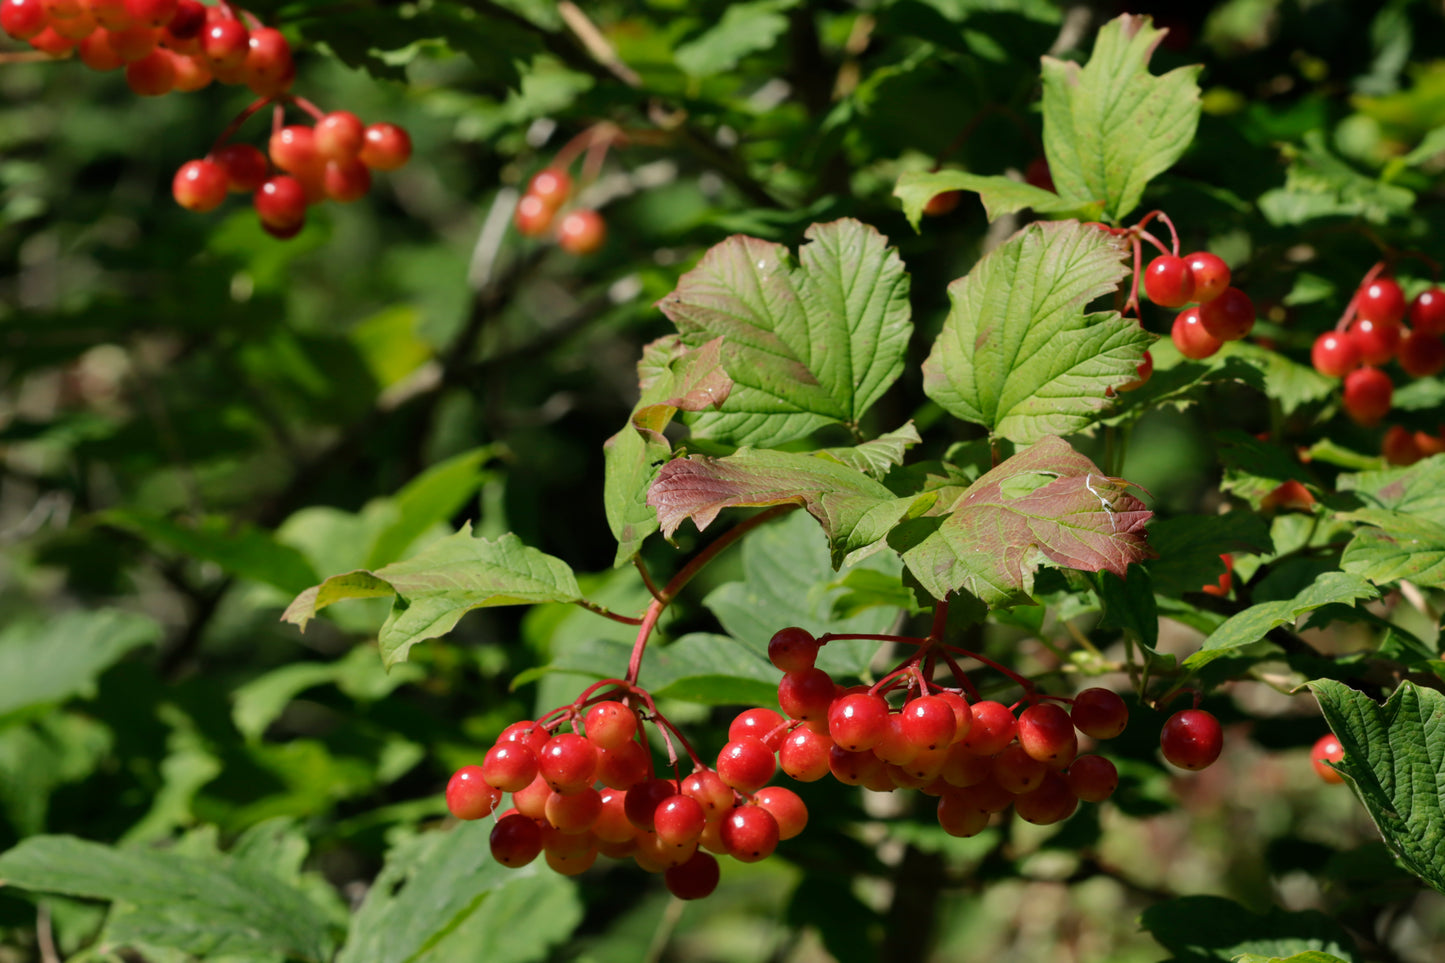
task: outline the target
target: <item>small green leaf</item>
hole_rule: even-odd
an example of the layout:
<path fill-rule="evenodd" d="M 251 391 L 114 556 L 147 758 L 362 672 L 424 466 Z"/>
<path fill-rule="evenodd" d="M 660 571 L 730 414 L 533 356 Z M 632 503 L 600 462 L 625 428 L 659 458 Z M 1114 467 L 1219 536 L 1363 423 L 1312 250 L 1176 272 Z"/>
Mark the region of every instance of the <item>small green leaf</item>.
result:
<path fill-rule="evenodd" d="M 1352 491 L 1358 493 L 1368 505 L 1392 511 L 1412 514 L 1433 522 L 1445 524 L 1445 456 L 1437 455 L 1422 460 L 1411 466 L 1340 475 L 1336 487 L 1341 491 Z"/>
<path fill-rule="evenodd" d="M 1381 225 L 1392 217 L 1408 214 L 1414 206 L 1415 196 L 1413 191 L 1377 180 L 1357 171 L 1329 150 L 1323 130 L 1308 130 L 1303 136 L 1303 146 L 1297 150 L 1286 173 L 1285 186 L 1262 193 L 1258 201 L 1259 209 L 1272 224 L 1279 227 L 1303 224 L 1313 220 L 1332 217 L 1360 219 Z"/>
<path fill-rule="evenodd" d="M 345 599 L 374 597 L 396 593 L 392 613 L 378 636 L 383 660 L 387 666 L 402 660 L 413 643 L 445 634 L 471 609 L 503 605 L 575 601 L 582 597 L 571 569 L 562 561 L 523 544 L 515 535 L 508 533 L 495 540 L 473 538 L 468 522 L 458 533 L 433 544 L 413 558 L 370 572 L 362 570 L 332 577 L 298 595 L 281 617 L 303 628 L 324 607 Z"/>
<path fill-rule="evenodd" d="M 1382 586 L 1406 578 L 1423 587 L 1434 588 L 1445 587 L 1445 524 L 1420 515 L 1377 509 L 1365 509 L 1338 515 L 1338 519 L 1363 523 L 1346 546 L 1341 558 L 1341 568 Z"/>
<path fill-rule="evenodd" d="M 1272 909 L 1266 914 L 1254 914 L 1238 903 L 1221 896 L 1184 896 L 1155 904 L 1140 914 L 1140 925 L 1174 956 L 1169 963 L 1230 963 L 1242 954 L 1280 956 L 1318 950 L 1334 955 L 1347 963 L 1356 963 L 1353 941 L 1343 927 L 1322 912 Z"/>
<path fill-rule="evenodd" d="M 841 464 L 881 480 L 895 467 L 901 465 L 907 450 L 922 441 L 911 420 L 901 428 L 856 446 L 847 448 L 830 448 L 818 450 L 815 454 L 835 460 Z"/>
<path fill-rule="evenodd" d="M 1267 956 L 1251 953 L 1246 953 L 1234 958 L 1233 963 L 1348 963 L 1339 957 L 1320 951 L 1311 950 L 1285 957 L 1273 956 Z"/>
<path fill-rule="evenodd" d="M 1072 212 L 1079 206 L 1077 202 L 1066 201 L 1055 193 L 1024 182 L 1001 176 L 983 176 L 952 170 L 931 172 L 910 172 L 900 175 L 893 194 L 902 201 L 904 212 L 911 225 L 918 230 L 925 205 L 937 194 L 958 190 L 978 193 L 989 221 L 1028 208 L 1040 213 Z"/>
<path fill-rule="evenodd" d="M 771 48 L 788 29 L 788 19 L 783 13 L 798 4 L 796 0 L 752 0 L 728 4 L 719 20 L 699 37 L 677 46 L 673 54 L 677 66 L 693 77 L 710 77 L 733 70 L 744 57 Z"/>
<path fill-rule="evenodd" d="M 1100 30 L 1087 65 L 1043 57 L 1043 103 L 1045 152 L 1059 196 L 1072 202 L 1103 201 L 1105 215 L 1118 221 L 1137 206 L 1149 181 L 1173 165 L 1193 140 L 1200 115 L 1199 66 L 1181 67 L 1161 76 L 1150 75 L 1147 64 L 1166 31 L 1155 29 L 1147 16 L 1120 15 Z"/>
<path fill-rule="evenodd" d="M 1129 482 L 1105 476 L 1093 463 L 1059 438 L 1046 438 L 981 476 L 966 492 L 937 529 L 903 551 L 904 564 L 924 588 L 940 600 L 956 589 L 964 589 L 993 606 L 1029 603 L 1034 574 L 1041 563 L 1089 571 L 1109 571 L 1122 576 L 1130 563 L 1152 557 L 1143 529 L 1151 514 L 1139 499 L 1128 492 Z M 1006 494 L 1011 485 L 1019 494 Z"/>
<path fill-rule="evenodd" d="M 723 508 L 800 504 L 821 523 L 830 540 L 835 568 L 877 546 L 908 508 L 911 500 L 897 498 L 886 487 L 859 471 L 818 455 L 764 450 L 744 449 L 726 458 L 695 456 L 673 460 L 662 468 L 648 495 L 648 504 L 656 508 L 663 533 L 670 538 L 684 519 L 691 517 L 700 531 L 706 528 Z"/>
<path fill-rule="evenodd" d="M 137 614 L 105 609 L 88 612 L 69 612 L 56 615 L 42 622 L 16 621 L 0 633 L 0 724 L 21 714 L 59 704 L 92 691 L 100 674 L 133 649 L 159 643 L 162 628 L 155 621 Z"/>
<path fill-rule="evenodd" d="M 1365 695 L 1331 679 L 1310 682 L 1329 727 L 1339 739 L 1346 755 L 1336 767 L 1362 802 L 1386 842 L 1405 867 L 1438 891 L 1445 892 L 1445 731 L 1445 694 L 1404 681 L 1381 706 Z"/>
<path fill-rule="evenodd" d="M 722 364 L 736 387 L 718 412 L 698 415 L 691 421 L 694 433 L 736 445 L 776 445 L 803 437 L 816 428 L 835 421 L 854 425 L 902 372 L 904 352 L 912 332 L 908 279 L 897 253 L 876 230 L 855 220 L 846 219 L 808 228 L 796 267 L 786 247 L 754 238 L 735 236 L 713 247 L 658 305 L 692 347 L 722 335 Z"/>
<path fill-rule="evenodd" d="M 948 288 L 953 307 L 924 365 L 924 391 L 950 413 L 1019 444 L 1029 444 L 1049 435 L 1075 433 L 1103 416 L 1112 403 L 1108 391 L 1137 377 L 1137 366 L 1155 337 L 1113 311 L 1085 313 L 1089 302 L 1114 290 L 1125 275 L 1126 245 L 1096 227 L 1070 222 L 1032 223 L 976 263 L 970 272 Z"/>
<path fill-rule="evenodd" d="M 1291 599 L 1258 603 L 1229 618 L 1205 640 L 1200 649 L 1183 662 L 1186 669 L 1194 672 L 1234 649 L 1263 640 L 1269 631 L 1281 625 L 1292 625 L 1309 612 L 1332 603 L 1352 605 L 1358 600 L 1375 598 L 1379 592 L 1361 577 L 1340 572 L 1328 572 Z"/>

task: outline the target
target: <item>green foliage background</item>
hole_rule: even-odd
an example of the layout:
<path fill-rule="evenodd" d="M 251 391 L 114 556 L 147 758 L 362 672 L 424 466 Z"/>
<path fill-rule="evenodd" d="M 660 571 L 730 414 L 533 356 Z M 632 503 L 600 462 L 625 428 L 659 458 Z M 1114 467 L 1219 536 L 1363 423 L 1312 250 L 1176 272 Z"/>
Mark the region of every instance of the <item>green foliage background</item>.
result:
<path fill-rule="evenodd" d="M 243 204 L 197 217 L 170 200 L 174 168 L 203 153 L 247 96 L 221 89 L 148 101 L 73 62 L 0 68 L 0 879 L 0 960 L 712 960 L 1234 960 L 1437 960 L 1445 946 L 1445 909 L 1428 852 L 1396 863 L 1367 813 L 1391 810 L 1395 781 L 1346 767 L 1372 808 L 1312 777 L 1305 751 L 1326 725 L 1298 683 L 1330 675 L 1380 697 L 1404 676 L 1440 688 L 1438 576 L 1417 607 L 1371 587 L 1428 571 L 1434 560 L 1388 558 L 1378 534 L 1433 521 L 1442 457 L 1413 469 L 1409 497 L 1390 502 L 1375 431 L 1336 416 L 1334 390 L 1306 368 L 1310 340 L 1333 323 L 1382 244 L 1441 257 L 1445 34 L 1438 3 L 1277 0 L 1153 6 L 1171 33 L 1150 64 L 1155 74 L 1203 63 L 1200 130 L 1173 168 L 1148 185 L 1140 209 L 1166 208 L 1190 247 L 1221 253 L 1262 310 L 1254 341 L 1194 365 L 1155 345 L 1160 373 L 1110 417 L 1132 440 L 1122 457 L 1096 432 L 1073 443 L 1150 492 L 1158 562 L 1124 580 L 1040 574 L 1039 599 L 972 630 L 968 644 L 1042 677 L 1088 675 L 1119 654 L 1123 628 L 1162 667 L 1187 658 L 1230 734 L 1226 757 L 1206 774 L 1178 779 L 1156 756 L 1159 713 L 1141 704 L 1113 754 L 1124 777 L 1118 799 L 1048 832 L 1013 824 L 968 841 L 946 838 L 922 803 L 808 786 L 812 825 L 765 864 L 726 866 L 719 894 L 683 909 L 650 876 L 617 867 L 572 882 L 539 869 L 507 874 L 488 860 L 485 825 L 446 826 L 440 788 L 509 722 L 570 700 L 587 680 L 620 672 L 634 631 L 563 604 L 478 610 L 386 672 L 377 644 L 386 598 L 332 607 L 303 634 L 278 618 L 294 595 L 336 573 L 380 569 L 436 546 L 463 525 L 566 560 L 586 598 L 620 612 L 640 612 L 648 595 L 617 553 L 603 508 L 603 444 L 632 417 L 641 347 L 672 329 L 655 305 L 711 246 L 739 232 L 796 249 L 808 225 L 851 216 L 886 236 L 906 265 L 914 324 L 904 375 L 862 418 L 869 438 L 915 420 L 925 460 L 977 446 L 982 432 L 946 416 L 917 373 L 951 310 L 946 288 L 1023 222 L 988 219 L 975 197 L 914 231 L 893 191 L 901 176 L 943 167 L 975 178 L 1018 177 L 1044 149 L 1039 56 L 1082 62 L 1113 5 L 936 0 L 587 3 L 623 70 L 599 62 L 550 0 L 405 5 L 265 4 L 252 8 L 304 46 L 297 91 L 320 104 L 407 126 L 417 155 L 358 204 L 322 210 L 292 243 L 267 239 Z M 670 609 L 649 682 L 702 746 L 721 746 L 731 705 L 768 700 L 777 675 L 761 658 L 770 631 L 788 624 L 885 632 L 909 598 L 887 553 L 836 574 L 817 528 L 796 513 L 722 558 Z M 626 130 L 592 194 L 610 226 L 606 248 L 579 259 L 505 229 L 519 191 L 567 139 L 602 120 Z M 1329 507 L 1314 514 L 1213 516 L 1224 501 L 1250 509 L 1285 476 L 1308 482 Z M 1355 743 L 1436 746 L 1435 728 L 1371 737 L 1371 710 L 1324 687 L 1327 717 L 1361 719 Z M 1442 382 L 1425 378 L 1400 391 L 1393 422 L 1438 431 Z M 642 548 L 653 570 L 668 572 L 711 539 L 687 526 Z M 1200 596 L 1230 551 L 1253 606 Z M 866 672 L 871 648 L 829 645 L 830 671 Z M 1431 273 L 1407 260 L 1399 273 L 1412 293 Z M 1145 306 L 1145 327 L 1167 333 L 1168 315 Z"/>

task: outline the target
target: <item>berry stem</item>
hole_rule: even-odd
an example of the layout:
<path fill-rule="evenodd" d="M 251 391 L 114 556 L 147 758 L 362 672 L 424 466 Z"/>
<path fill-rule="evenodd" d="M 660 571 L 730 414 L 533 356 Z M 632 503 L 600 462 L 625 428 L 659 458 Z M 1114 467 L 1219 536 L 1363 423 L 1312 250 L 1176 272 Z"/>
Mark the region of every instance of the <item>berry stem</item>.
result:
<path fill-rule="evenodd" d="M 1335 327 L 1335 331 L 1343 332 L 1355 318 L 1359 299 L 1362 292 L 1388 267 L 1387 262 L 1382 260 L 1373 265 L 1356 287 L 1355 291 Z"/>
<path fill-rule="evenodd" d="M 660 598 L 660 591 L 653 579 L 645 564 L 639 555 L 635 555 L 632 560 L 635 568 L 637 569 L 650 595 L 655 599 Z"/>
<path fill-rule="evenodd" d="M 313 119 L 318 121 L 322 119 L 326 116 L 326 112 L 322 111 L 319 107 L 312 102 L 304 98 L 297 96 L 291 96 L 289 99 L 297 106 L 312 117 Z"/>
<path fill-rule="evenodd" d="M 272 98 L 264 97 L 256 100 L 240 112 L 223 130 L 211 147 L 211 154 L 223 147 L 248 119 L 267 105 L 273 102 Z"/>
<path fill-rule="evenodd" d="M 643 622 L 641 618 L 625 616 L 611 611 L 605 607 L 584 599 L 575 600 L 575 604 L 591 612 L 620 623 L 632 625 L 639 625 Z"/>

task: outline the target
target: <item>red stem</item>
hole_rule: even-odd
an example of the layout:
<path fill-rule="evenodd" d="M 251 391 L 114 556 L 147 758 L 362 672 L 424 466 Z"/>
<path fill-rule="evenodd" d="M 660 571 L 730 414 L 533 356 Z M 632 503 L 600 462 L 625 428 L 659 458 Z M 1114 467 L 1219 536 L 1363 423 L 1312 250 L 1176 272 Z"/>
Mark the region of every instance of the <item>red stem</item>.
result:
<path fill-rule="evenodd" d="M 1387 261 L 1379 261 L 1371 268 L 1357 286 L 1353 294 L 1335 328 L 1336 332 L 1343 332 L 1354 319 L 1360 294 L 1370 284 L 1387 268 Z"/>
<path fill-rule="evenodd" d="M 573 603 L 593 613 L 620 623 L 632 625 L 641 625 L 642 618 L 624 616 L 613 612 L 605 607 L 581 598 Z"/>
<path fill-rule="evenodd" d="M 273 103 L 273 98 L 263 97 L 255 101 L 239 113 L 221 133 L 212 146 L 210 153 L 214 152 L 225 145 L 229 138 L 235 134 L 244 123 L 248 119 L 268 104 Z"/>

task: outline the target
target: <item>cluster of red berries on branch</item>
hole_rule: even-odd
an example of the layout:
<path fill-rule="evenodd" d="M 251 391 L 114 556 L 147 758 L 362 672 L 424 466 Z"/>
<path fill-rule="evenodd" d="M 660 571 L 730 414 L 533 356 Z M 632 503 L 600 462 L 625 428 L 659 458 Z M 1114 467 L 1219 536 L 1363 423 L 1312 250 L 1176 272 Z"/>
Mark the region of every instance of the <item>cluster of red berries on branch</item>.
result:
<path fill-rule="evenodd" d="M 200 89 L 213 82 L 246 86 L 260 98 L 234 119 L 206 157 L 183 164 L 173 178 L 172 195 L 185 208 L 202 213 L 219 207 L 231 192 L 251 194 L 264 230 L 278 238 L 294 237 L 303 228 L 308 206 L 324 201 L 351 202 L 365 195 L 371 187 L 371 172 L 396 170 L 410 158 L 412 147 L 405 129 L 389 123 L 364 124 L 350 111 L 325 112 L 289 93 L 296 72 L 291 47 L 282 32 L 262 25 L 252 13 L 223 2 L 211 7 L 194 0 L 0 0 L 0 29 L 57 58 L 75 52 L 84 64 L 100 72 L 123 68 L 130 88 L 144 97 Z M 245 120 L 267 105 L 274 105 L 273 130 L 266 154 L 250 144 L 228 142 Z M 315 118 L 315 126 L 284 124 L 284 106 L 293 103 Z"/>
<path fill-rule="evenodd" d="M 524 866 L 542 854 L 554 871 L 573 876 L 591 867 L 599 855 L 632 860 L 645 871 L 663 874 L 667 888 L 681 899 L 709 896 L 719 882 L 720 868 L 714 853 L 750 863 L 769 857 L 780 841 L 794 837 L 805 827 L 809 814 L 800 796 L 783 786 L 766 786 L 776 770 L 771 752 L 729 742 L 712 768 L 703 763 L 642 688 L 620 680 L 605 680 L 587 689 L 574 703 L 534 720 L 509 725 L 479 764 L 462 767 L 453 774 L 446 790 L 447 807 L 460 819 L 477 819 L 500 811 L 504 793 L 511 793 L 511 808 L 501 811 L 489 838 L 494 859 L 508 867 Z M 673 756 L 672 739 L 676 738 L 691 758 L 694 770 L 684 778 L 665 778 L 656 773 L 643 725 L 653 722 Z"/>
<path fill-rule="evenodd" d="M 533 176 L 514 213 L 514 225 L 522 235 L 535 238 L 551 237 L 563 251 L 576 255 L 586 255 L 599 250 L 606 241 L 606 222 L 597 210 L 577 205 L 576 199 L 583 187 L 597 178 L 609 147 L 621 141 L 624 135 L 615 125 L 603 123 L 590 128 L 575 137 L 556 154 L 548 166 Z M 581 181 L 575 181 L 568 170 L 574 159 L 585 151 Z"/>

